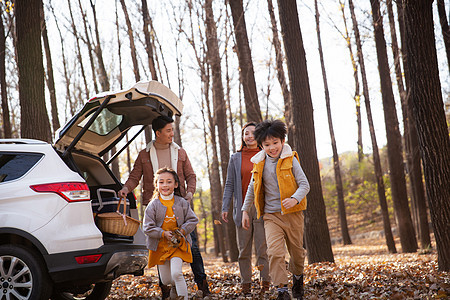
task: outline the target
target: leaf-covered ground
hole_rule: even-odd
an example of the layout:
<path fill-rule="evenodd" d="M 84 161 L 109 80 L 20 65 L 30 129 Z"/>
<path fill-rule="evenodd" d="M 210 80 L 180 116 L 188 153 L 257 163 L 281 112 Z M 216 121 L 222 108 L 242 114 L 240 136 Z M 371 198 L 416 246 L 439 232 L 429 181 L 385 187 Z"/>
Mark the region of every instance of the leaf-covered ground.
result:
<path fill-rule="evenodd" d="M 450 299 L 450 273 L 438 271 L 436 252 L 432 250 L 428 253 L 396 254 L 388 254 L 383 239 L 361 239 L 354 241 L 354 245 L 333 247 L 335 263 L 316 263 L 305 266 L 305 299 Z M 253 295 L 246 298 L 239 294 L 240 288 L 239 270 L 237 263 L 223 263 L 221 259 L 210 255 L 203 255 L 212 295 L 209 299 L 276 299 L 276 289 L 272 287 L 271 291 L 263 295 L 259 295 L 258 270 L 254 267 L 253 288 Z M 136 277 L 132 276 L 123 276 L 115 280 L 109 299 L 161 299 L 156 268 L 146 270 L 145 276 Z M 185 264 L 183 268 L 189 291 L 191 297 L 196 298 L 196 288 L 189 265 Z"/>

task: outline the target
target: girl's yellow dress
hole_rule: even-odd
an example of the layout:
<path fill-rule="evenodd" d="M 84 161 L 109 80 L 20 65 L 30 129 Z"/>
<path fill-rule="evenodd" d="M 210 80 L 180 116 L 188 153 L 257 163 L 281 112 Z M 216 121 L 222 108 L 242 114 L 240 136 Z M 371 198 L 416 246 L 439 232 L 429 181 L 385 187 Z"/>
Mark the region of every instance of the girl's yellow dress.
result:
<path fill-rule="evenodd" d="M 192 262 L 192 257 L 191 248 L 187 242 L 185 238 L 183 238 L 178 248 L 174 248 L 169 246 L 166 238 L 161 237 L 156 251 L 149 250 L 149 254 L 148 267 L 152 267 L 156 265 L 162 265 L 169 259 L 173 257 L 180 257 L 184 261 L 190 263 Z M 177 221 L 173 211 L 174 197 L 170 200 L 163 200 L 160 196 L 159 199 L 163 205 L 167 207 L 166 214 L 164 221 L 161 227 L 164 231 L 169 231 L 173 230 L 177 228 Z"/>

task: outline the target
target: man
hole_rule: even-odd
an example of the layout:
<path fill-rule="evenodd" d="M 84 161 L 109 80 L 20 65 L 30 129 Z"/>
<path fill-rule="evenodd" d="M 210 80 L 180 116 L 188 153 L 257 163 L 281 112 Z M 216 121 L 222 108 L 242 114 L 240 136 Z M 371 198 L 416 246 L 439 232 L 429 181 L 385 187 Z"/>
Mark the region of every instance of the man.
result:
<path fill-rule="evenodd" d="M 143 191 L 142 204 L 146 206 L 152 198 L 154 188 L 153 184 L 154 174 L 159 168 L 166 167 L 174 169 L 177 173 L 180 180 L 180 190 L 183 197 L 190 203 L 191 203 L 196 187 L 196 177 L 188 157 L 186 151 L 176 144 L 173 140 L 174 132 L 173 125 L 174 119 L 164 116 L 160 116 L 152 121 L 152 127 L 155 134 L 155 140 L 151 141 L 145 149 L 141 150 L 136 160 L 128 179 L 121 190 L 118 192 L 119 196 L 125 196 L 137 186 L 143 175 Z M 193 259 L 191 266 L 198 289 L 203 291 L 204 296 L 210 294 L 207 281 L 202 257 L 198 247 L 196 230 L 191 233 L 192 243 L 191 247 Z M 170 297 L 170 289 L 160 283 L 163 299 Z"/>

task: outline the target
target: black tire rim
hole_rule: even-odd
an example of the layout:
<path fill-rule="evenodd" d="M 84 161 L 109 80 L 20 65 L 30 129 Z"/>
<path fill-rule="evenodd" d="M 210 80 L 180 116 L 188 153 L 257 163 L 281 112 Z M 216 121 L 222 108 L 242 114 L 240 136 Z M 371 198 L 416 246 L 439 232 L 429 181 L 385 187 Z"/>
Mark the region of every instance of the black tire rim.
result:
<path fill-rule="evenodd" d="M 0 257 L 0 285 L 1 287 L 0 298 L 6 297 L 6 299 L 29 299 L 32 291 L 33 285 L 33 277 L 30 269 L 26 263 L 22 260 L 14 256 L 5 255 Z"/>

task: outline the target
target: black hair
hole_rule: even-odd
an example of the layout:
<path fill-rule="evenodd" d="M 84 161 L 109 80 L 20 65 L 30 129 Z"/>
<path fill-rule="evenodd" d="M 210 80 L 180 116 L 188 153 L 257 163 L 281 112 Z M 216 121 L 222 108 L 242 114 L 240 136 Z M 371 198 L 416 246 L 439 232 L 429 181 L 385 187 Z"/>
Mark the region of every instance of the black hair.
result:
<path fill-rule="evenodd" d="M 241 152 L 245 146 L 246 148 L 247 146 L 244 140 L 244 131 L 247 127 L 251 126 L 255 126 L 255 128 L 257 124 L 254 122 L 249 122 L 243 125 L 245 126 L 242 127 L 241 134 L 241 146 L 239 150 L 236 152 Z"/>
<path fill-rule="evenodd" d="M 282 141 L 284 141 L 286 136 L 287 131 L 285 123 L 280 120 L 276 120 L 270 119 L 271 120 L 266 120 L 256 125 L 254 133 L 255 138 L 259 146 L 262 146 L 262 143 L 268 138 L 278 138 Z"/>
<path fill-rule="evenodd" d="M 160 130 L 170 123 L 173 123 L 174 121 L 171 117 L 165 116 L 159 116 L 153 120 L 152 123 L 152 128 L 156 135 L 156 131 Z"/>
<path fill-rule="evenodd" d="M 158 178 L 160 174 L 165 173 L 169 173 L 173 175 L 174 179 L 177 184 L 177 186 L 174 190 L 174 195 L 176 195 L 182 197 L 180 187 L 180 180 L 177 174 L 173 169 L 166 167 L 165 167 L 157 170 L 154 177 L 154 183 L 153 181 L 154 186 L 154 190 L 153 194 L 152 199 L 158 198 L 159 196 L 159 192 L 157 189 Z"/>

